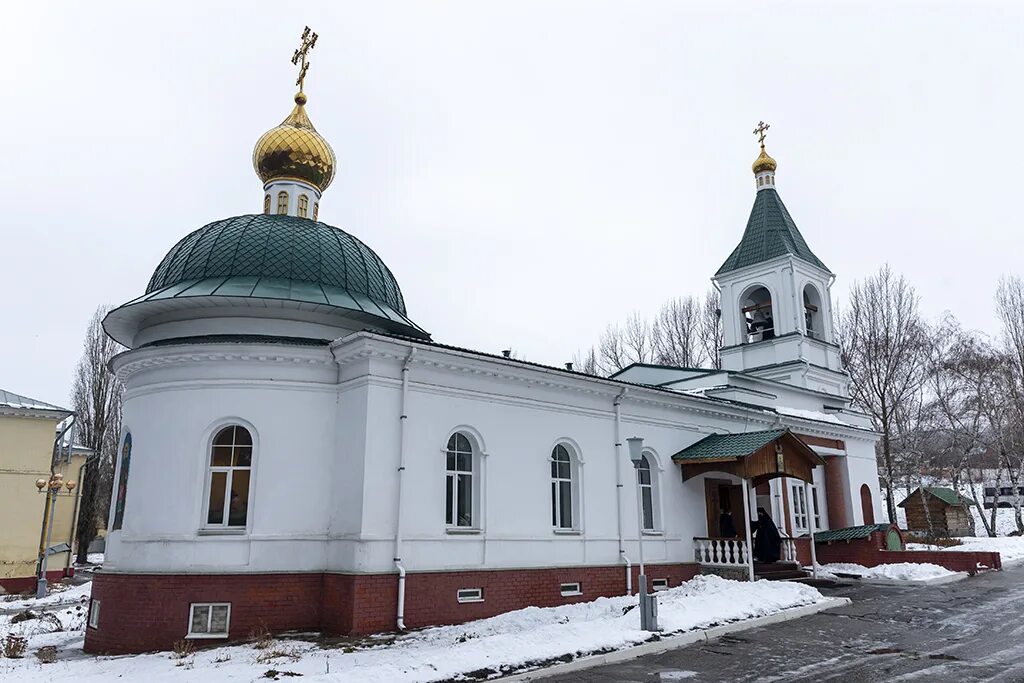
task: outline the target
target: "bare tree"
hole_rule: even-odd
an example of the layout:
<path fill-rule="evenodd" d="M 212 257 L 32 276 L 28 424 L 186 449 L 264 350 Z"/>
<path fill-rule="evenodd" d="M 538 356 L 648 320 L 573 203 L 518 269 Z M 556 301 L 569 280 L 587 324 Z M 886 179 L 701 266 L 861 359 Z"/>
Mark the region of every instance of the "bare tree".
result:
<path fill-rule="evenodd" d="M 97 523 L 103 520 L 109 507 L 121 420 L 121 385 L 109 368 L 109 361 L 124 348 L 105 334 L 101 322 L 111 307 L 98 307 L 89 324 L 83 345 L 83 353 L 77 367 L 72 394 L 72 401 L 76 415 L 77 435 L 80 444 L 93 450 L 81 486 L 81 499 L 76 534 L 78 540 L 77 561 L 84 564 L 89 545 L 96 536 Z"/>
<path fill-rule="evenodd" d="M 1004 399 L 1000 447 L 1005 457 L 1009 478 L 1016 491 L 1024 475 L 1024 281 L 1018 275 L 1000 278 L 995 298 L 997 313 L 1001 323 L 1002 361 L 999 366 L 1001 385 L 1000 389 Z M 1017 530 L 1024 535 L 1024 520 L 1022 520 L 1020 496 L 1013 496 Z"/>
<path fill-rule="evenodd" d="M 594 376 L 602 374 L 598 362 L 596 349 L 592 346 L 586 352 L 578 352 L 573 355 L 573 367 L 576 371 Z"/>
<path fill-rule="evenodd" d="M 849 304 L 841 319 L 843 362 L 851 376 L 853 400 L 871 415 L 875 428 L 882 433 L 881 454 L 885 477 L 887 507 L 890 521 L 895 522 L 896 514 L 893 490 L 897 477 L 892 445 L 897 415 L 921 387 L 925 368 L 925 327 L 918 310 L 919 296 L 902 276 L 895 275 L 887 264 L 875 275 L 852 285 Z"/>
<path fill-rule="evenodd" d="M 724 343 L 723 336 L 721 303 L 719 291 L 711 287 L 706 293 L 701 303 L 701 310 L 699 322 L 699 334 L 700 344 L 703 350 L 703 357 L 709 366 L 717 369 L 721 368 L 720 350 Z"/>
<path fill-rule="evenodd" d="M 682 367 L 695 367 L 703 361 L 704 349 L 701 344 L 700 333 L 700 303 L 692 296 L 668 300 L 661 308 L 652 326 L 654 353 L 657 363 Z"/>

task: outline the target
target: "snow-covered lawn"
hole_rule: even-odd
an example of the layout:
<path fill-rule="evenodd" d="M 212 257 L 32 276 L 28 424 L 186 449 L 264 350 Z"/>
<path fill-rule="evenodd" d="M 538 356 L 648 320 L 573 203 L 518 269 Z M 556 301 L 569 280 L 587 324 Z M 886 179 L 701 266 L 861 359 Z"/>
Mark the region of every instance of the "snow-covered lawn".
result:
<path fill-rule="evenodd" d="M 842 563 L 823 564 L 818 567 L 819 576 L 834 577 L 838 574 L 854 575 L 864 579 L 880 579 L 896 581 L 924 581 L 957 575 L 956 573 L 938 565 L 927 563 L 899 563 L 885 564 L 870 568 L 858 564 Z"/>
<path fill-rule="evenodd" d="M 67 630 L 56 633 L 33 632 L 34 619 L 11 626 L 10 615 L 0 615 L 0 639 L 7 631 L 27 635 L 30 650 L 22 660 L 0 659 L 0 680 L 35 681 L 77 681 L 135 680 L 156 683 L 194 681 L 251 681 L 273 671 L 301 674 L 306 682 L 389 683 L 459 679 L 472 680 L 546 663 L 637 645 L 652 636 L 640 630 L 635 597 L 624 596 L 549 608 L 529 608 L 457 626 L 437 627 L 402 635 L 331 644 L 310 639 L 279 639 L 267 650 L 248 645 L 224 646 L 201 651 L 180 660 L 167 653 L 117 657 L 92 657 L 81 653 L 85 610 L 67 606 L 56 613 Z M 773 614 L 786 609 L 818 603 L 826 599 L 813 587 L 791 582 L 736 582 L 713 576 L 699 576 L 679 587 L 659 592 L 659 618 L 663 636 Z M 57 663 L 43 664 L 33 654 L 42 645 L 56 645 L 60 650 Z"/>

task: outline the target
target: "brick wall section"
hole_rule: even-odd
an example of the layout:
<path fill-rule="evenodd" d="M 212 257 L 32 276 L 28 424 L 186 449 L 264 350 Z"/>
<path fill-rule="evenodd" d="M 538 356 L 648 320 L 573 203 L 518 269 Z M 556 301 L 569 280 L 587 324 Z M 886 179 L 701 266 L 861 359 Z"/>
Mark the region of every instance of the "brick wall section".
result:
<path fill-rule="evenodd" d="M 398 574 L 357 575 L 329 573 L 323 574 L 137 575 L 96 573 L 92 596 L 101 602 L 99 629 L 87 629 L 85 651 L 92 653 L 118 654 L 171 649 L 174 642 L 186 636 L 190 602 L 231 602 L 232 606 L 229 640 L 244 640 L 252 628 L 264 622 L 271 631 L 310 630 L 357 636 L 396 629 Z M 405 621 L 407 628 L 460 623 L 530 606 L 551 606 L 625 594 L 625 566 L 611 566 L 454 572 L 411 572 L 407 575 Z M 674 587 L 698 574 L 696 563 L 646 565 L 649 579 L 667 578 Z M 460 588 L 483 588 L 483 602 L 458 603 L 457 592 Z M 560 583 L 581 582 L 581 596 L 560 596 Z M 638 585 L 639 566 L 632 566 L 634 592 Z"/>
<path fill-rule="evenodd" d="M 85 647 L 86 652 L 120 654 L 169 649 L 187 634 L 190 602 L 230 602 L 231 606 L 229 640 L 245 639 L 253 628 L 264 622 L 270 630 L 318 630 L 321 622 L 321 600 L 323 578 L 321 574 L 144 575 L 108 574 L 97 572 L 93 582 L 92 599 L 101 601 L 99 629 L 87 628 Z M 197 646 L 212 642 L 198 639 Z"/>
<path fill-rule="evenodd" d="M 836 542 L 829 544 L 818 543 L 815 547 L 819 564 L 838 563 L 854 563 L 868 567 L 903 562 L 936 564 L 952 571 L 967 572 L 972 575 L 978 572 L 978 564 L 991 569 L 1001 569 L 1001 558 L 998 552 L 917 551 L 890 551 L 884 549 L 885 539 L 885 532 L 876 532 L 867 539 L 861 539 L 848 542 Z"/>
<path fill-rule="evenodd" d="M 0 593 L 18 594 L 30 592 L 34 594 L 37 583 L 37 576 L 31 576 L 29 577 L 0 578 L 0 586 L 3 590 Z M 61 582 L 66 576 L 65 569 L 46 571 L 46 576 L 48 583 L 52 584 Z"/>

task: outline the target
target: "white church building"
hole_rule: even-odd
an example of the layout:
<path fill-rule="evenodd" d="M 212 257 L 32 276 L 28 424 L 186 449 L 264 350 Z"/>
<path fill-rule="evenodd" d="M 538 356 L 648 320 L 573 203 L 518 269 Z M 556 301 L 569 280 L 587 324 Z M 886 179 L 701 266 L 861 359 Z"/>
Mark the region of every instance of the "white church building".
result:
<path fill-rule="evenodd" d="M 128 348 L 111 363 L 125 387 L 123 424 L 105 566 L 95 576 L 85 647 L 90 652 L 121 653 L 170 648 L 178 639 L 244 639 L 254 626 L 358 634 L 469 620 L 531 605 L 545 606 L 626 593 L 636 587 L 642 543 L 646 574 L 656 587 L 674 586 L 702 571 L 748 568 L 742 518 L 765 508 L 789 540 L 783 558 L 804 560 L 812 531 L 874 522 L 880 495 L 870 420 L 852 408 L 832 322 L 831 273 L 806 244 L 775 188 L 776 162 L 763 150 L 754 165 L 754 205 L 739 243 L 713 278 L 721 292 L 721 370 L 635 365 L 607 378 L 436 343 L 407 310 L 397 279 L 376 254 L 355 236 L 320 221 L 319 201 L 334 177 L 335 154 L 309 121 L 301 90 L 290 115 L 258 140 L 252 161 L 263 185 L 262 212 L 217 220 L 183 237 L 160 262 L 142 295 L 111 312 L 103 323 L 108 334 Z M 624 439 L 643 437 L 644 462 L 634 471 Z M 722 539 L 724 513 L 736 521 L 739 539 Z"/>

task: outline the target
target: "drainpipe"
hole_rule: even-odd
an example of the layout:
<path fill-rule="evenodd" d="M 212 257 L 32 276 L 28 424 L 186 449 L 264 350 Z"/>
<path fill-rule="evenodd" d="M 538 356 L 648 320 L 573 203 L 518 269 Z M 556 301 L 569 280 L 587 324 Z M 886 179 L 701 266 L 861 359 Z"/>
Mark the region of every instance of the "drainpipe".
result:
<path fill-rule="evenodd" d="M 412 346 L 402 368 L 401 403 L 399 427 L 399 448 L 398 491 L 396 505 L 396 523 L 394 564 L 399 573 L 398 588 L 398 601 L 396 619 L 397 628 L 401 631 L 405 631 L 404 617 L 406 582 L 406 571 L 402 563 L 402 512 L 404 473 L 406 465 L 406 448 L 405 427 L 408 416 L 407 412 L 408 378 L 411 363 L 416 352 L 416 348 Z"/>
<path fill-rule="evenodd" d="M 39 551 L 36 568 L 37 572 L 37 597 L 42 597 L 46 595 L 47 587 L 45 576 L 49 543 L 48 525 L 51 532 L 53 514 L 52 507 L 56 502 L 51 493 L 47 488 L 46 497 L 47 495 L 41 527 Z M 51 457 L 50 478 L 56 473 L 57 460 L 60 454 L 62 442 L 65 435 L 75 423 L 75 414 L 71 413 L 69 423 L 56 435 Z"/>
<path fill-rule="evenodd" d="M 616 475 L 616 489 L 618 544 L 619 554 L 626 566 L 626 579 L 627 595 L 632 595 L 631 564 L 625 553 L 623 534 L 622 507 L 621 501 L 623 490 L 621 445 L 621 401 L 628 392 L 628 388 L 623 388 L 614 400 L 614 452 Z"/>

